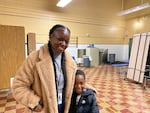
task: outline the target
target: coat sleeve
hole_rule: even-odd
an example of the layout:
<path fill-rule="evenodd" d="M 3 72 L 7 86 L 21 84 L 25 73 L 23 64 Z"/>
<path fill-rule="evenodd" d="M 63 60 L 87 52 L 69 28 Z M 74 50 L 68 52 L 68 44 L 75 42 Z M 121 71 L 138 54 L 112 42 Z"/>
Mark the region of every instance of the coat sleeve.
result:
<path fill-rule="evenodd" d="M 99 113 L 99 109 L 96 99 L 95 95 L 92 95 L 92 104 L 91 106 L 92 108 L 91 107 L 92 111 L 91 113 Z"/>
<path fill-rule="evenodd" d="M 33 91 L 31 87 L 33 82 L 34 82 L 33 71 L 34 66 L 30 57 L 29 56 L 26 60 L 19 69 L 20 70 L 18 70 L 13 82 L 12 91 L 14 98 L 20 103 L 21 103 L 27 107 L 32 108 L 34 108 L 36 104 L 40 101 L 40 97 L 36 95 L 34 91 Z"/>

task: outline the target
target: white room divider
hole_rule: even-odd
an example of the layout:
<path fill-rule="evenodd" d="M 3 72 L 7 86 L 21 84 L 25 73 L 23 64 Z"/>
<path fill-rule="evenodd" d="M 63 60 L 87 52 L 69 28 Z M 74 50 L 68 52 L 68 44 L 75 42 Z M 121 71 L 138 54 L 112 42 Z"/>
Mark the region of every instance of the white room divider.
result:
<path fill-rule="evenodd" d="M 147 57 L 149 53 L 148 52 L 150 48 L 149 49 L 150 45 L 149 47 L 150 43 L 150 32 L 147 33 L 147 38 L 145 44 L 145 50 L 143 56 L 143 60 L 141 68 L 140 79 L 141 82 L 143 82 L 144 75 L 145 71 L 146 61 L 147 63 Z"/>
<path fill-rule="evenodd" d="M 127 77 L 129 79 L 134 80 L 134 75 L 135 69 L 137 58 L 138 53 L 138 49 L 140 41 L 140 34 L 137 34 L 133 35 L 133 40 L 131 50 L 129 64 L 128 68 Z"/>
<path fill-rule="evenodd" d="M 146 63 L 148 52 L 150 40 L 150 33 L 143 33 L 141 34 L 135 34 L 133 37 L 133 41 L 131 50 L 131 54 L 129 62 L 128 70 L 127 74 L 127 78 L 135 81 L 141 83 L 143 83 L 144 75 L 144 74 Z"/>
<path fill-rule="evenodd" d="M 137 60 L 135 68 L 134 80 L 139 82 L 142 83 L 142 81 L 140 81 L 140 74 L 142 70 L 141 71 L 142 67 L 142 65 L 144 58 L 143 60 L 143 56 L 145 52 L 145 46 L 146 40 L 147 38 L 146 33 L 142 33 L 141 36 L 138 50 L 138 53 L 136 57 L 137 57 Z"/>

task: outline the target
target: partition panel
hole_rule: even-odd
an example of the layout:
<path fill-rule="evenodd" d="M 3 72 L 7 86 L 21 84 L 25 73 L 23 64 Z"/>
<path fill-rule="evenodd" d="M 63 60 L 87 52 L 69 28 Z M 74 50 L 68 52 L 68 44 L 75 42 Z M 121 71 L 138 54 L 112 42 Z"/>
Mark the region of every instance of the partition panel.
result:
<path fill-rule="evenodd" d="M 127 77 L 128 79 L 132 79 L 133 81 L 134 77 L 135 69 L 137 58 L 138 51 L 139 47 L 140 39 L 140 34 L 136 34 L 133 36 L 133 40 L 131 50 L 131 56 L 130 57 L 128 69 L 127 73 Z"/>
<path fill-rule="evenodd" d="M 138 50 L 137 58 L 137 62 L 136 63 L 134 77 L 134 81 L 139 82 L 140 82 L 140 75 L 143 61 L 143 57 L 145 49 L 145 45 L 146 41 L 147 38 L 146 33 L 142 33 L 141 36 Z"/>
<path fill-rule="evenodd" d="M 145 45 L 145 49 L 143 55 L 143 60 L 141 69 L 140 78 L 139 82 L 142 83 L 144 78 L 145 68 L 147 59 L 149 52 L 148 54 L 149 49 L 150 39 L 150 31 L 149 33 L 148 31 L 146 40 Z"/>
<path fill-rule="evenodd" d="M 27 54 L 29 55 L 32 51 L 36 50 L 36 37 L 35 33 L 28 33 L 27 36 Z"/>

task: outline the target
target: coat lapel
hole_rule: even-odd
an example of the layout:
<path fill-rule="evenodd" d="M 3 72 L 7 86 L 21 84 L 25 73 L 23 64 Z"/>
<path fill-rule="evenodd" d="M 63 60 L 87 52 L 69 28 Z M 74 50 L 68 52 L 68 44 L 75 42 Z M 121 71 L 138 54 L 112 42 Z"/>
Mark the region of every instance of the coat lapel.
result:
<path fill-rule="evenodd" d="M 42 83 L 44 90 L 45 88 L 45 94 L 46 92 L 47 99 L 49 99 L 47 102 L 49 103 L 47 104 L 52 106 L 51 109 L 52 107 L 54 112 L 55 111 L 57 113 L 57 97 L 56 90 L 55 79 L 54 70 L 52 65 L 51 60 L 47 59 L 48 60 L 43 60 L 43 61 L 38 63 L 37 65 L 37 69 L 39 74 L 39 76 L 41 80 L 41 85 Z"/>
<path fill-rule="evenodd" d="M 37 70 L 39 74 L 40 80 L 41 78 L 41 83 L 45 91 L 47 100 L 46 100 L 48 105 L 52 107 L 48 107 L 50 112 L 58 113 L 57 104 L 57 96 L 56 91 L 55 78 L 54 69 L 51 57 L 50 56 L 48 49 L 48 47 L 46 44 L 42 49 L 41 47 L 39 54 L 40 62 L 39 62 L 36 64 Z"/>

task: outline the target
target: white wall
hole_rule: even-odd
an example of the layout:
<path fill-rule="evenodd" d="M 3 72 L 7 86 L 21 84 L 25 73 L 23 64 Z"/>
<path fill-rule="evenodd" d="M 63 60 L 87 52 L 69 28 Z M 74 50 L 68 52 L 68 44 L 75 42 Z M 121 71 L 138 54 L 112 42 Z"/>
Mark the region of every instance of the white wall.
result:
<path fill-rule="evenodd" d="M 129 49 L 128 45 L 126 44 L 127 45 L 116 44 L 118 45 L 110 44 L 105 44 L 101 45 L 103 44 L 97 45 L 99 44 L 93 46 L 100 49 L 108 49 L 108 54 L 114 53 L 115 54 L 116 54 L 115 59 L 116 61 L 125 60 L 123 59 L 128 59 Z M 76 46 L 72 44 L 73 45 L 70 45 L 68 49 L 67 49 L 69 53 L 70 51 L 71 56 L 75 56 L 76 59 L 77 57 L 77 49 L 82 49 L 84 49 L 88 47 L 88 44 L 80 44 L 79 43 L 78 48 L 76 48 Z"/>
<path fill-rule="evenodd" d="M 116 61 L 125 60 L 123 59 L 128 59 L 129 49 L 129 45 L 127 44 L 122 45 L 124 44 L 116 44 L 118 45 L 110 44 L 99 44 L 101 45 L 96 44 L 96 45 L 93 46 L 100 49 L 108 49 L 108 54 L 109 54 L 113 53 L 116 54 L 115 59 Z M 77 50 L 80 49 L 84 49 L 89 46 L 87 45 L 89 44 L 79 44 L 78 47 L 78 49 L 75 44 L 70 44 L 68 48 L 67 49 L 67 50 L 71 55 L 72 56 L 76 57 L 74 58 L 77 59 Z M 36 44 L 36 49 L 38 49 L 44 44 Z M 27 54 L 27 51 L 26 52 Z"/>

